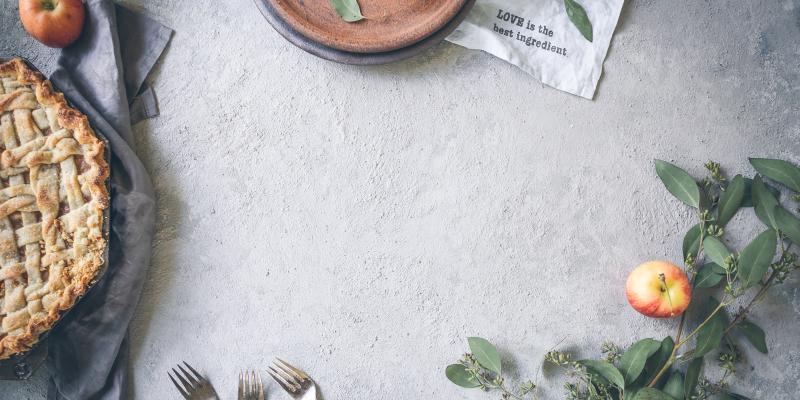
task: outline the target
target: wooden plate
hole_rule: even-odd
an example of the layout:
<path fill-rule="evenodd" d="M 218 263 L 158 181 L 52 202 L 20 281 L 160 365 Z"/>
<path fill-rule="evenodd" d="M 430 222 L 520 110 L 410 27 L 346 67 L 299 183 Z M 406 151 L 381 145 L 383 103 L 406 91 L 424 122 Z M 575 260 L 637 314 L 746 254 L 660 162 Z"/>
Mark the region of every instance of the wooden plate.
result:
<path fill-rule="evenodd" d="M 352 23 L 345 22 L 334 10 L 329 0 L 267 0 L 286 23 L 307 38 L 329 47 L 350 52 L 363 53 L 387 52 L 409 46 L 440 30 L 460 11 L 467 0 L 358 0 L 361 10 L 366 19 Z"/>
<path fill-rule="evenodd" d="M 329 47 L 316 42 L 300 34 L 280 17 L 269 0 L 253 0 L 267 21 L 277 32 L 294 45 L 313 55 L 336 62 L 355 65 L 377 65 L 395 62 L 407 59 L 417 55 L 435 46 L 445 39 L 466 18 L 473 6 L 476 0 L 467 0 L 459 12 L 443 28 L 420 41 L 406 47 L 392 51 L 376 53 L 361 53 L 349 52 Z"/>

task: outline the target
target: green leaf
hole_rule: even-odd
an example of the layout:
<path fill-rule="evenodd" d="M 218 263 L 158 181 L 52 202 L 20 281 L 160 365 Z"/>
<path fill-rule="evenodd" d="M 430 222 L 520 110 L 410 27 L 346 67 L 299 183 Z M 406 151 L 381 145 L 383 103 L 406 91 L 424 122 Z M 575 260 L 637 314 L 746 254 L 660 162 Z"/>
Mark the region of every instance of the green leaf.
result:
<path fill-rule="evenodd" d="M 760 327 L 753 323 L 748 321 L 741 321 L 737 326 L 737 328 L 748 340 L 757 350 L 767 355 L 768 351 L 765 339 L 765 333 Z"/>
<path fill-rule="evenodd" d="M 694 281 L 694 287 L 699 288 L 710 288 L 716 286 L 727 275 L 725 270 L 720 266 L 714 263 L 707 263 L 701 267 L 698 271 Z"/>
<path fill-rule="evenodd" d="M 330 0 L 333 7 L 343 20 L 347 22 L 355 22 L 364 19 L 359 6 L 357 0 Z"/>
<path fill-rule="evenodd" d="M 464 365 L 460 364 L 452 364 L 447 366 L 445 372 L 447 378 L 453 383 L 459 386 L 466 388 L 474 388 L 479 386 L 480 384 L 476 378 L 470 373 Z"/>
<path fill-rule="evenodd" d="M 781 206 L 776 206 L 774 213 L 775 220 L 779 230 L 784 234 L 795 244 L 800 245 L 800 220 Z"/>
<path fill-rule="evenodd" d="M 720 240 L 715 237 L 711 236 L 706 236 L 703 241 L 704 251 L 711 261 L 718 265 L 725 265 L 725 259 L 730 256 L 731 256 L 731 252 L 727 248 Z"/>
<path fill-rule="evenodd" d="M 752 190 L 753 180 L 749 178 L 744 178 L 745 184 L 745 193 L 744 197 L 742 201 L 742 207 L 753 207 Z M 764 182 L 762 182 L 775 199 L 780 199 L 781 194 L 779 190 Z"/>
<path fill-rule="evenodd" d="M 655 160 L 656 172 L 670 193 L 686 204 L 695 208 L 698 208 L 700 204 L 700 191 L 698 186 L 694 179 L 684 170 L 668 162 L 660 160 Z"/>
<path fill-rule="evenodd" d="M 634 400 L 675 400 L 670 396 L 663 392 L 653 388 L 645 387 L 638 392 L 634 398 Z"/>
<path fill-rule="evenodd" d="M 619 388 L 624 389 L 625 385 L 625 381 L 623 376 L 615 366 L 605 361 L 588 359 L 577 361 L 581 364 L 592 370 Z"/>
<path fill-rule="evenodd" d="M 625 388 L 624 393 L 625 398 L 628 399 L 628 398 L 635 399 L 638 392 L 638 391 L 642 389 L 642 386 L 630 386 Z"/>
<path fill-rule="evenodd" d="M 676 400 L 683 400 L 684 382 L 684 378 L 681 373 L 676 371 L 670 377 L 662 391 Z"/>
<path fill-rule="evenodd" d="M 717 208 L 717 223 L 721 226 L 725 226 L 736 213 L 741 206 L 745 191 L 745 183 L 743 177 L 740 175 L 736 175 L 731 181 L 725 191 L 721 196 Z"/>
<path fill-rule="evenodd" d="M 773 229 L 768 229 L 760 234 L 740 252 L 738 267 L 738 274 L 742 282 L 743 287 L 747 288 L 759 282 L 768 269 L 775 254 L 777 243 L 777 234 Z"/>
<path fill-rule="evenodd" d="M 696 336 L 696 345 L 694 355 L 695 358 L 700 358 L 716 348 L 720 344 L 726 325 L 726 321 L 723 310 L 720 310 L 699 330 Z M 712 311 L 720 304 L 717 300 L 710 296 L 708 304 Z"/>
<path fill-rule="evenodd" d="M 639 341 L 635 343 L 621 356 L 620 363 L 620 370 L 623 374 L 625 383 L 631 383 L 640 375 L 648 358 L 656 352 L 661 347 L 661 342 L 648 338 Z"/>
<path fill-rule="evenodd" d="M 705 360 L 701 357 L 692 360 L 689 364 L 686 371 L 686 375 L 684 381 L 684 397 L 688 400 L 695 393 L 695 389 L 699 381 L 700 374 L 702 370 L 703 362 Z"/>
<path fill-rule="evenodd" d="M 501 360 L 499 354 L 494 346 L 485 339 L 477 337 L 469 337 L 468 342 L 471 352 L 475 357 L 479 364 L 485 368 L 498 374 L 501 374 Z"/>
<path fill-rule="evenodd" d="M 749 158 L 750 162 L 753 166 L 760 174 L 783 184 L 790 188 L 796 192 L 800 192 L 800 168 L 784 160 L 759 158 Z"/>
<path fill-rule="evenodd" d="M 645 375 L 644 385 L 648 384 L 658 373 L 668 360 L 671 355 L 674 348 L 674 341 L 670 335 L 661 341 L 659 349 L 650 357 L 647 360 L 645 366 L 646 377 Z"/>
<path fill-rule="evenodd" d="M 590 21 L 586 12 L 582 6 L 573 0 L 564 0 L 564 2 L 567 14 L 570 20 L 579 31 L 589 42 L 593 42 L 593 33 L 591 21 Z"/>
<path fill-rule="evenodd" d="M 690 254 L 694 257 L 696 257 L 699 250 L 700 238 L 700 224 L 696 224 L 691 228 L 687 232 L 683 240 L 683 247 L 682 245 L 684 260 Z"/>
<path fill-rule="evenodd" d="M 756 176 L 753 181 L 752 188 L 752 197 L 756 214 L 761 221 L 766 225 L 774 229 L 778 229 L 774 215 L 774 210 L 779 204 L 776 198 L 769 190 L 764 183 L 760 176 Z"/>

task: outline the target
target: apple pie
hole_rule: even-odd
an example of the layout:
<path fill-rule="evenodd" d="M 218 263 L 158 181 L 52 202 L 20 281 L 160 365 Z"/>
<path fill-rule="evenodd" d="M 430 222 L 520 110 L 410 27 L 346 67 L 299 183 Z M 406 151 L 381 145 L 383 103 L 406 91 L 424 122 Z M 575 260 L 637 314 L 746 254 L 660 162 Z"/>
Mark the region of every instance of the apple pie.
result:
<path fill-rule="evenodd" d="M 109 202 L 107 184 L 109 169 L 105 154 L 105 143 L 94 134 L 85 115 L 70 107 L 61 93 L 55 91 L 50 82 L 20 59 L 13 59 L 0 65 L 0 360 L 29 350 L 39 339 L 40 335 L 52 328 L 63 312 L 71 308 L 93 283 L 104 266 L 107 242 L 103 229 Z"/>

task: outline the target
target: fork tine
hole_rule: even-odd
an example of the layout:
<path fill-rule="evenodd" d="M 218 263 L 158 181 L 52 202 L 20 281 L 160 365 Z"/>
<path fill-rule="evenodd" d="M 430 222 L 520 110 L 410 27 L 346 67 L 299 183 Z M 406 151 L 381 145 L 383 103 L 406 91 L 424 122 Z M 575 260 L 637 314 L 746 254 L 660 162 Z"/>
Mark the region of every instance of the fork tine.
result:
<path fill-rule="evenodd" d="M 184 398 L 184 399 L 189 400 L 190 398 L 188 394 L 178 383 L 172 376 L 168 371 L 168 375 L 170 379 L 175 386 L 179 391 Z"/>
<path fill-rule="evenodd" d="M 265 396 L 263 386 L 263 382 L 258 371 L 256 374 L 258 382 L 258 395 L 257 400 L 265 400 Z"/>
<path fill-rule="evenodd" d="M 183 364 L 194 374 L 198 381 L 202 382 L 207 380 L 191 366 L 187 363 L 188 362 L 183 361 Z"/>
<path fill-rule="evenodd" d="M 252 373 L 253 372 L 250 371 L 246 372 L 246 383 L 247 389 L 246 387 L 247 398 L 248 400 L 252 399 L 253 393 L 253 382 Z"/>
<path fill-rule="evenodd" d="M 255 371 L 251 371 L 252 379 L 251 394 L 251 396 L 254 400 L 257 396 L 257 393 L 258 383 L 260 379 L 257 377 Z"/>
<path fill-rule="evenodd" d="M 187 380 L 191 383 L 193 387 L 196 387 L 200 385 L 200 381 L 199 381 L 193 376 L 189 373 L 180 365 L 178 365 L 179 370 L 183 373 Z"/>
<path fill-rule="evenodd" d="M 249 400 L 252 398 L 252 382 L 251 375 L 249 371 L 245 371 L 245 385 L 246 399 Z"/>
<path fill-rule="evenodd" d="M 241 370 L 239 375 L 238 396 L 238 400 L 243 400 L 245 399 L 244 386 L 244 374 Z"/>
<path fill-rule="evenodd" d="M 282 367 L 281 367 L 276 364 L 274 364 L 277 368 L 272 370 L 276 372 L 288 382 L 294 386 L 300 387 L 299 382 L 292 376 L 285 371 L 284 371 Z M 272 369 L 272 367 L 269 368 Z"/>
<path fill-rule="evenodd" d="M 301 370 L 297 368 L 296 368 L 285 361 L 277 357 L 276 356 L 276 360 L 277 360 L 279 364 L 281 364 L 287 369 L 291 372 L 293 372 L 295 377 L 300 380 L 306 380 L 311 378 Z"/>
<path fill-rule="evenodd" d="M 294 385 L 291 385 L 288 383 L 281 377 L 270 367 L 267 371 L 270 376 L 288 393 L 293 394 L 297 394 L 297 389 L 295 389 Z"/>
<path fill-rule="evenodd" d="M 177 371 L 173 368 L 172 369 L 173 372 L 183 385 L 187 392 L 191 392 L 194 391 L 194 386 L 193 386 Z"/>

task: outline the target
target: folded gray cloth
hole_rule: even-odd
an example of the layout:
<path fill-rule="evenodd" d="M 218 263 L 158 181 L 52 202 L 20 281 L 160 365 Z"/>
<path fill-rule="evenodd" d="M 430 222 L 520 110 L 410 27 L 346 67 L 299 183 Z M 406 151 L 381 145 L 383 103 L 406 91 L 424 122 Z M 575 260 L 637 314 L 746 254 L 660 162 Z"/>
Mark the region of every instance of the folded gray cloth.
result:
<path fill-rule="evenodd" d="M 135 153 L 131 124 L 131 114 L 143 119 L 153 115 L 156 108 L 152 91 L 143 87 L 144 80 L 168 42 L 172 31 L 153 20 L 116 5 L 109 0 L 90 0 L 86 2 L 87 18 L 83 33 L 78 42 L 62 51 L 57 68 L 50 78 L 72 103 L 88 116 L 94 128 L 109 140 L 112 157 L 111 174 L 111 227 L 109 245 L 109 267 L 105 275 L 78 305 L 59 325 L 50 337 L 48 363 L 52 378 L 48 396 L 50 400 L 119 399 L 125 397 L 128 340 L 127 330 L 140 296 L 150 259 L 155 219 L 155 198 L 151 181 L 147 172 Z"/>

